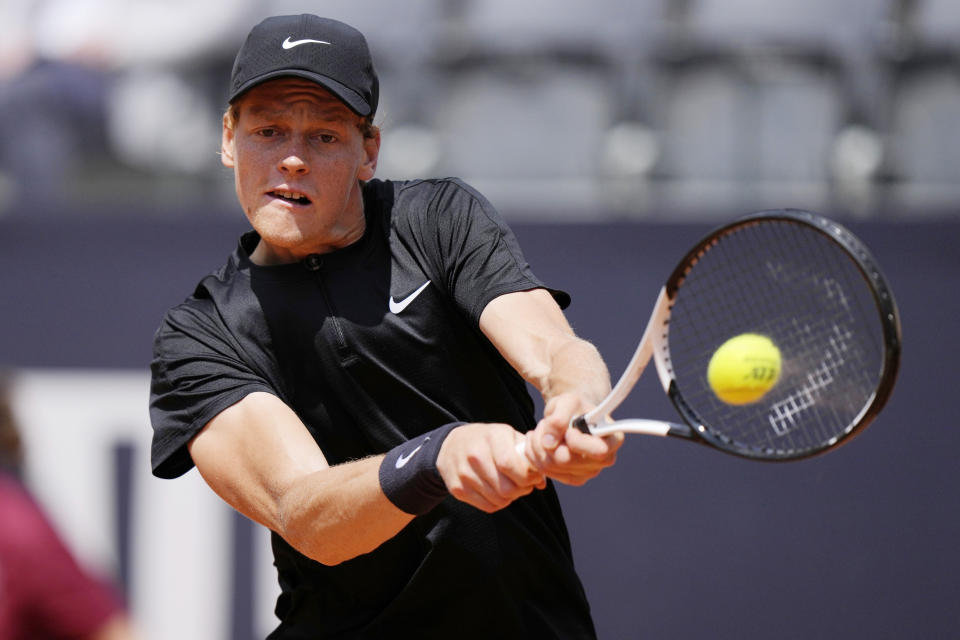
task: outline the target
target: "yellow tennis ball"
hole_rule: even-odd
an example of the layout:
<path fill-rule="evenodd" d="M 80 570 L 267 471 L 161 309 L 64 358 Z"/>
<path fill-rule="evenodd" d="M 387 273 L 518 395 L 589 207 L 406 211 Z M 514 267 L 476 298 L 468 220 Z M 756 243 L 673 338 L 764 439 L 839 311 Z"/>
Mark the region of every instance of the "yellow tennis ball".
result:
<path fill-rule="evenodd" d="M 710 360 L 707 371 L 707 377 L 709 385 L 718 398 L 727 404 L 736 405 L 744 405 L 758 401 L 775 386 L 779 379 L 781 371 L 781 355 L 779 349 L 769 337 L 754 333 L 744 333 L 729 339 L 716 350 Z"/>

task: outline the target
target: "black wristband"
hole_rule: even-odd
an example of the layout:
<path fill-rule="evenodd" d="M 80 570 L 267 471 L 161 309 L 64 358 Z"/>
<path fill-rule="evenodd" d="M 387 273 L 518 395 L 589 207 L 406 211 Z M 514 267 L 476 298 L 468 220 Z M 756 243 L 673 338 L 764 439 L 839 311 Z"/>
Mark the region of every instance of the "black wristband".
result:
<path fill-rule="evenodd" d="M 438 504 L 448 495 L 448 491 L 437 469 L 436 463 L 442 443 L 453 429 L 465 423 L 456 422 L 445 425 L 407 441 L 389 451 L 381 463 L 379 470 L 379 481 L 384 494 L 397 507 L 407 513 L 418 515 L 429 511 Z"/>

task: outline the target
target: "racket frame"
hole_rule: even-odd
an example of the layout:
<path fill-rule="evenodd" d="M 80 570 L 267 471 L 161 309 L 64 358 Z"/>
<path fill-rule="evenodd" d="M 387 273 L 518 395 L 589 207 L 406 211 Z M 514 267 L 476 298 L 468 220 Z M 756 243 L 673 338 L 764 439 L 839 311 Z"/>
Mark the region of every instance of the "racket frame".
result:
<path fill-rule="evenodd" d="M 777 209 L 762 211 L 742 217 L 712 231 L 691 248 L 670 275 L 661 289 L 650 318 L 635 352 L 621 377 L 608 395 L 592 410 L 571 420 L 571 426 L 598 436 L 618 432 L 680 437 L 706 444 L 732 454 L 756 460 L 783 461 L 805 458 L 823 453 L 849 441 L 871 423 L 885 405 L 892 392 L 899 367 L 902 337 L 899 315 L 892 292 L 870 252 L 856 236 L 840 224 L 812 212 L 796 209 Z M 869 285 L 881 319 L 884 344 L 883 364 L 877 388 L 862 410 L 844 432 L 819 447 L 784 453 L 766 449 L 749 449 L 732 445 L 728 440 L 709 429 L 685 401 L 673 375 L 669 353 L 669 320 L 673 302 L 685 278 L 697 262 L 723 237 L 751 225 L 768 222 L 775 221 L 803 225 L 822 234 L 838 245 L 846 252 Z M 652 357 L 663 389 L 686 424 L 658 420 L 636 419 L 612 420 L 609 415 L 625 400 Z"/>

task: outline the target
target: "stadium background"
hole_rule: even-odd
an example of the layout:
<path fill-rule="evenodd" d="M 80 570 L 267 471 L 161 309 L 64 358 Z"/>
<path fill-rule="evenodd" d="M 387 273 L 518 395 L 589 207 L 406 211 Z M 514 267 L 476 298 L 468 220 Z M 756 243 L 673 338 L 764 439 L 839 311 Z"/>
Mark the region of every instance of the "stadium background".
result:
<path fill-rule="evenodd" d="M 583 488 L 561 490 L 581 574 L 592 599 L 601 637 L 947 637 L 959 630 L 957 431 L 950 398 L 956 375 L 960 224 L 960 8 L 948 0 L 598 0 L 487 0 L 196 2 L 9 0 L 0 9 L 0 290 L 7 307 L 0 321 L 0 363 L 18 373 L 15 398 L 29 448 L 27 479 L 77 552 L 123 586 L 146 639 L 244 639 L 260 637 L 272 626 L 273 577 L 264 535 L 221 504 L 194 473 L 174 483 L 149 476 L 146 401 L 151 338 L 161 315 L 231 251 L 245 223 L 232 198 L 231 176 L 217 161 L 219 119 L 233 54 L 250 25 L 265 15 L 306 10 L 344 19 L 367 33 L 382 77 L 384 150 L 379 177 L 460 175 L 484 191 L 512 223 L 538 275 L 572 292 L 571 322 L 604 353 L 614 376 L 625 366 L 661 280 L 679 253 L 711 226 L 752 210 L 788 206 L 817 210 L 850 226 L 872 247 L 897 295 L 905 321 L 902 375 L 888 409 L 861 440 L 826 457 L 779 467 L 735 460 L 680 443 L 630 439 L 617 467 Z M 671 414 L 651 379 L 626 409 L 650 416 Z"/>

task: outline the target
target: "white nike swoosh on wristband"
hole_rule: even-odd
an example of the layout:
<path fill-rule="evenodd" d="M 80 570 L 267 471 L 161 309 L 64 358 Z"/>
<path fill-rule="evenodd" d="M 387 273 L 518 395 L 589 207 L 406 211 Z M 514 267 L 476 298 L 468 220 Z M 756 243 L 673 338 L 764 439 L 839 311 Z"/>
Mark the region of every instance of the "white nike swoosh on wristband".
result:
<path fill-rule="evenodd" d="M 389 309 L 394 314 L 399 314 L 432 282 L 428 279 L 426 282 L 413 292 L 400 301 L 397 301 L 391 296 L 389 300 Z"/>
<path fill-rule="evenodd" d="M 428 436 L 424 441 L 414 449 L 409 454 L 405 456 L 401 454 L 397 459 L 395 465 L 395 469 L 400 469 L 407 464 L 408 461 L 421 449 L 424 444 L 429 441 L 430 437 Z"/>
<path fill-rule="evenodd" d="M 288 36 L 281 45 L 283 49 L 287 50 L 303 44 L 310 43 L 322 44 L 326 45 L 330 45 L 331 43 L 324 41 L 317 40 L 311 39 L 300 39 L 302 40 L 291 41 L 290 36 Z"/>

